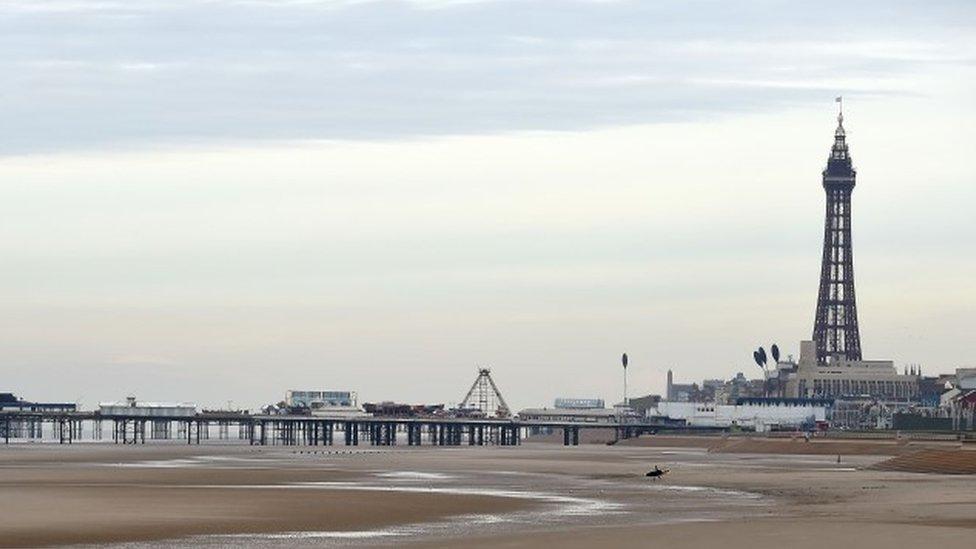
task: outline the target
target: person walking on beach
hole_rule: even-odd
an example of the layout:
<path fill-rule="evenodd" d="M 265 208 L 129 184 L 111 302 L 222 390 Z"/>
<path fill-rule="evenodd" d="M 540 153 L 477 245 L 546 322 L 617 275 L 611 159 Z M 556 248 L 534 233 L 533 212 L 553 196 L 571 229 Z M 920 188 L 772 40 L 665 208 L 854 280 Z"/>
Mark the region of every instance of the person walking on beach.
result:
<path fill-rule="evenodd" d="M 645 476 L 653 478 L 656 480 L 664 475 L 670 470 L 666 469 L 662 470 L 657 466 L 655 465 L 654 469 L 648 472 Z"/>

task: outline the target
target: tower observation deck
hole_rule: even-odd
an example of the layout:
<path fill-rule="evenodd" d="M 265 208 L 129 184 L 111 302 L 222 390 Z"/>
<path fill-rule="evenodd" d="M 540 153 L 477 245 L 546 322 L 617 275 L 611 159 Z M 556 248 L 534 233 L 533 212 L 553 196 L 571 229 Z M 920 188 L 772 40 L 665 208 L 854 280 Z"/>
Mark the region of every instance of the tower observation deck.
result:
<path fill-rule="evenodd" d="M 852 361 L 860 361 L 862 357 L 856 306 L 851 236 L 851 196 L 855 183 L 856 172 L 853 168 L 843 125 L 842 107 L 838 117 L 838 124 L 826 168 L 823 172 L 823 185 L 826 195 L 826 210 L 822 265 L 813 335 L 816 346 L 816 355 L 818 363 L 826 363 L 834 358 Z"/>

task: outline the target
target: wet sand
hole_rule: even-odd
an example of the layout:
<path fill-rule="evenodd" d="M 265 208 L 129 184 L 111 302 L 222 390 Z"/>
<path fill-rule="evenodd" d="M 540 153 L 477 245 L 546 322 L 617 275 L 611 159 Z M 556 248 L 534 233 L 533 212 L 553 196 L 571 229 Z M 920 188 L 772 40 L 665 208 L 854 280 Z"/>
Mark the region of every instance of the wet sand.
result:
<path fill-rule="evenodd" d="M 530 547 L 550 546 L 695 547 L 719 544 L 724 547 L 819 547 L 832 543 L 870 548 L 936 544 L 940 547 L 971 547 L 976 530 L 976 477 L 914 474 L 861 469 L 888 457 L 884 455 L 844 456 L 838 465 L 835 456 L 716 453 L 682 440 L 660 437 L 652 447 L 590 445 L 570 448 L 545 444 L 528 444 L 515 448 L 292 449 L 227 446 L 139 446 L 79 445 L 69 448 L 36 444 L 0 449 L 0 546 L 23 546 L 141 541 L 142 546 L 238 546 L 255 547 L 375 545 Z M 655 464 L 672 468 L 672 473 L 656 483 L 642 473 Z"/>
<path fill-rule="evenodd" d="M 293 453 L 288 450 L 248 451 L 232 447 L 118 447 L 100 446 L 57 448 L 34 446 L 0 451 L 0 546 L 16 547 L 171 539 L 194 535 L 318 531 L 349 532 L 370 530 L 391 525 L 431 521 L 465 513 L 507 513 L 530 506 L 530 501 L 489 496 L 390 492 L 351 492 L 346 489 L 319 488 L 316 483 L 342 484 L 363 475 L 356 472 L 359 464 L 384 459 L 376 454 L 356 452 L 329 455 Z"/>
<path fill-rule="evenodd" d="M 714 547 L 728 549 L 782 548 L 797 549 L 814 549 L 854 547 L 866 549 L 890 549 L 908 547 L 969 548 L 973 546 L 973 530 L 933 526 L 853 522 L 835 518 L 820 520 L 758 520 L 746 519 L 736 522 L 701 522 L 660 526 L 628 526 L 576 528 L 569 532 L 552 532 L 535 534 L 530 538 L 518 535 L 442 540 L 422 543 L 424 547 L 448 548 L 461 546 L 477 548 L 553 547 L 575 549 L 591 549 L 595 547 L 695 549 Z"/>

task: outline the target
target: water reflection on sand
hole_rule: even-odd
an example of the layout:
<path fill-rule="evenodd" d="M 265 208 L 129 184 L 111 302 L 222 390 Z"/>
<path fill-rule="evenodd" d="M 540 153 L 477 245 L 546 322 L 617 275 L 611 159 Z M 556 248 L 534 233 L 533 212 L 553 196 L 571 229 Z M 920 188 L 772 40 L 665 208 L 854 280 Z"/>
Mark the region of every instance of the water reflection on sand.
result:
<path fill-rule="evenodd" d="M 431 471 L 394 469 L 364 471 L 353 480 L 304 482 L 239 486 L 246 489 L 291 490 L 324 490 L 349 493 L 351 498 L 355 492 L 395 492 L 525 499 L 535 503 L 530 509 L 506 513 L 464 514 L 429 522 L 351 531 L 293 531 L 259 534 L 210 535 L 155 542 L 115 545 L 135 549 L 179 546 L 208 548 L 225 547 L 307 547 L 373 545 L 393 545 L 405 541 L 502 533 L 544 531 L 563 523 L 576 526 L 721 520 L 769 502 L 757 494 L 705 486 L 686 486 L 665 482 L 654 482 L 634 476 L 604 478 L 519 471 Z M 272 467 L 267 459 L 228 461 L 182 458 L 164 463 L 142 463 L 137 466 L 176 467 Z M 323 467 L 333 469 L 337 464 L 332 463 Z"/>

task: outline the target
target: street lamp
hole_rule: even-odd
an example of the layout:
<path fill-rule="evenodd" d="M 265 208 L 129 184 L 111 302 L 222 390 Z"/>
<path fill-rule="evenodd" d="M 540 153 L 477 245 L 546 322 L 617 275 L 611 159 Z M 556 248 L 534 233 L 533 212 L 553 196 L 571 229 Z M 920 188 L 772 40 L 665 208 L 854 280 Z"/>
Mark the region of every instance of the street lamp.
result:
<path fill-rule="evenodd" d="M 627 377 L 628 357 L 627 353 L 623 353 L 622 357 L 622 361 L 624 377 L 624 395 L 623 402 L 626 407 L 628 405 L 627 392 Z"/>

